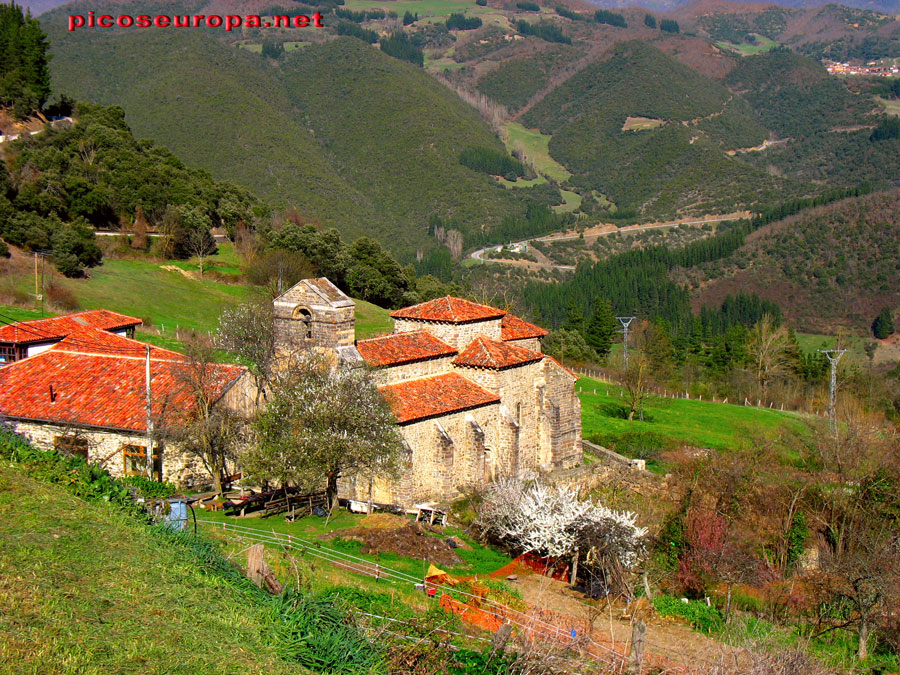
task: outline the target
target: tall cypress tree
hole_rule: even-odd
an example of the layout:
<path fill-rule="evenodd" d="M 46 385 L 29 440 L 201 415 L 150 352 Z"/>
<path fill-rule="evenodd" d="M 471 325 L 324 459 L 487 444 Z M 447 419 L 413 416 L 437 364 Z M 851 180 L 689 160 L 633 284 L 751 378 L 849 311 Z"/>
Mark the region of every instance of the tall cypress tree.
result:
<path fill-rule="evenodd" d="M 602 358 L 609 354 L 616 331 L 616 321 L 610 301 L 607 299 L 595 298 L 593 313 L 585 325 L 584 336 L 586 341 L 598 354 Z"/>
<path fill-rule="evenodd" d="M 21 6 L 0 4 L 0 105 L 12 107 L 15 116 L 24 117 L 42 108 L 50 93 L 49 45 L 38 21 L 22 11 Z"/>
<path fill-rule="evenodd" d="M 872 327 L 874 337 L 878 339 L 884 339 L 890 336 L 894 331 L 894 327 L 891 313 L 889 309 L 885 306 L 873 322 Z"/>

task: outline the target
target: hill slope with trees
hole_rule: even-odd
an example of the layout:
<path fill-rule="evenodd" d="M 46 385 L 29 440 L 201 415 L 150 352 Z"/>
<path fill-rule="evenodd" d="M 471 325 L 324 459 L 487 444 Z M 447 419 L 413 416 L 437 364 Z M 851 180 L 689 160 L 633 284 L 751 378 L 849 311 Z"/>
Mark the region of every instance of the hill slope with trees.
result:
<path fill-rule="evenodd" d="M 900 309 L 900 286 L 897 281 L 900 270 L 900 191 L 894 190 L 849 199 L 808 211 L 765 227 L 749 237 L 744 245 L 724 260 L 705 264 L 698 276 L 691 276 L 700 303 L 711 304 L 738 290 L 753 291 L 763 298 L 779 303 L 785 314 L 798 329 L 814 332 L 831 332 L 839 325 L 867 331 L 883 307 Z"/>
<path fill-rule="evenodd" d="M 188 162 L 245 187 L 275 207 L 296 207 L 305 217 L 327 226 L 337 226 L 352 239 L 364 233 L 374 234 L 409 261 L 416 250 L 435 246 L 424 224 L 431 214 L 479 225 L 499 222 L 502 213 L 525 213 L 520 194 L 506 191 L 491 178 L 458 166 L 458 154 L 470 145 L 502 149 L 502 145 L 472 108 L 413 65 L 394 59 L 354 38 L 339 39 L 330 44 L 312 45 L 286 58 L 278 69 L 259 56 L 217 41 L 203 31 L 123 31 L 93 34 L 65 33 L 52 12 L 44 18 L 54 46 L 53 75 L 55 88 L 77 98 L 122 106 L 135 132 L 161 142 Z"/>

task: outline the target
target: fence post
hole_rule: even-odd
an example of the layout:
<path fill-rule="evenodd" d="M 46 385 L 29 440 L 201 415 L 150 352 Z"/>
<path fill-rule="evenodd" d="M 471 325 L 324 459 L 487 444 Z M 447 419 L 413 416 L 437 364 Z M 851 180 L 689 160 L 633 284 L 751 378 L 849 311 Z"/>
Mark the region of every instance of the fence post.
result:
<path fill-rule="evenodd" d="M 643 658 L 647 625 L 641 620 L 639 620 L 633 624 L 630 658 L 631 665 L 635 667 L 638 674 L 642 671 Z"/>

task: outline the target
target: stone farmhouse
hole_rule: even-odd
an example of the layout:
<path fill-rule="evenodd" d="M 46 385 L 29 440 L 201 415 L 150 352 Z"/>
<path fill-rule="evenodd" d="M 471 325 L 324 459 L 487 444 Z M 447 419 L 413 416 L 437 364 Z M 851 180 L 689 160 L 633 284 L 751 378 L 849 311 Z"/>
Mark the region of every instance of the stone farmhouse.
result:
<path fill-rule="evenodd" d="M 101 309 L 48 319 L 18 322 L 0 328 L 0 348 L 7 347 L 8 365 L 0 366 L 0 417 L 38 446 L 79 455 L 109 470 L 115 476 L 147 474 L 147 440 L 153 437 L 154 476 L 184 487 L 202 487 L 212 481 L 199 458 L 161 441 L 157 431 L 191 408 L 192 391 L 182 375 L 187 367 L 184 355 L 126 338 L 142 320 Z M 253 400 L 250 380 L 243 367 L 212 363 L 204 380 L 215 403 L 242 412 L 250 412 Z M 147 399 L 147 366 L 150 370 L 151 425 L 157 429 L 156 438 L 148 434 Z"/>
<path fill-rule="evenodd" d="M 368 500 L 380 503 L 408 505 L 418 501 L 453 499 L 464 487 L 481 485 L 499 477 L 574 466 L 581 458 L 580 404 L 575 392 L 575 375 L 541 350 L 541 340 L 548 332 L 502 310 L 455 297 L 444 297 L 392 312 L 395 332 L 384 336 L 354 342 L 354 302 L 325 278 L 303 280 L 274 300 L 277 341 L 284 352 L 299 346 L 332 354 L 346 366 L 368 365 L 392 408 L 409 451 L 409 470 L 396 483 L 360 484 L 351 476 L 341 482 L 341 497 Z"/>

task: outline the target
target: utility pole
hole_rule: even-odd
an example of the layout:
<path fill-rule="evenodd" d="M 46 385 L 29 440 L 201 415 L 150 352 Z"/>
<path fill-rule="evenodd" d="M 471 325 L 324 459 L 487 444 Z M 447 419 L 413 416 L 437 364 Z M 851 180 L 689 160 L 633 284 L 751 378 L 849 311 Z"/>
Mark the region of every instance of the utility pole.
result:
<path fill-rule="evenodd" d="M 637 317 L 631 316 L 617 316 L 616 318 L 622 326 L 621 333 L 623 333 L 623 345 L 624 365 L 627 370 L 628 364 L 628 341 L 629 329 L 630 323 Z"/>
<path fill-rule="evenodd" d="M 837 434 L 836 419 L 836 413 L 835 409 L 837 381 L 836 379 L 837 369 L 837 365 L 842 356 L 846 353 L 847 349 L 818 349 L 818 353 L 824 353 L 830 364 L 830 392 L 829 407 L 828 411 L 830 423 L 830 428 L 833 435 Z"/>
<path fill-rule="evenodd" d="M 35 291 L 35 295 L 36 303 L 40 298 L 39 286 L 38 275 L 38 253 L 34 251 L 34 277 Z"/>
<path fill-rule="evenodd" d="M 146 383 L 145 395 L 146 401 L 146 414 L 147 436 L 148 440 L 147 449 L 147 473 L 148 479 L 153 480 L 153 432 L 152 409 L 151 386 L 151 376 L 150 345 L 146 345 L 145 375 Z"/>

